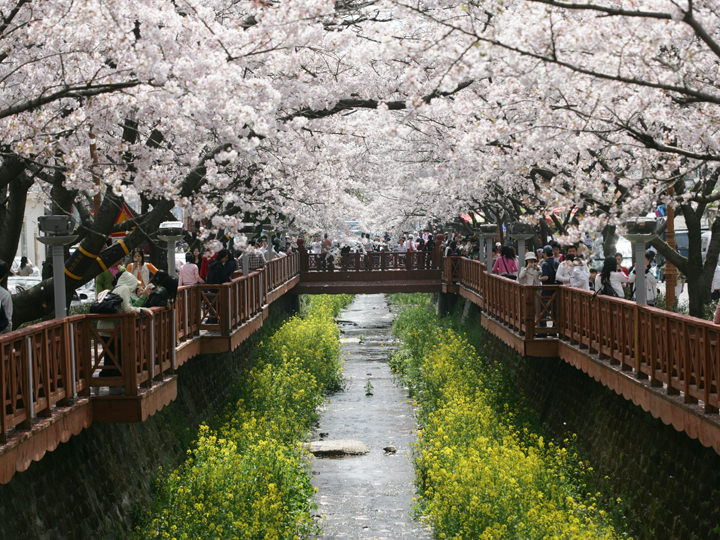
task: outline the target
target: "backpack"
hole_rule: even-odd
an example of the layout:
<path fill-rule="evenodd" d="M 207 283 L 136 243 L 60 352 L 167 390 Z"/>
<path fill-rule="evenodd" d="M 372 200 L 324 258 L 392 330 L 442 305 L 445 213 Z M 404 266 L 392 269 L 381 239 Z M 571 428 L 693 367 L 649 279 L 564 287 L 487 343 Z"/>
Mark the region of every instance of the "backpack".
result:
<path fill-rule="evenodd" d="M 594 299 L 598 295 L 604 295 L 614 297 L 618 297 L 618 295 L 612 286 L 609 280 L 607 282 L 601 283 L 601 287 L 595 291 L 592 297 Z"/>
<path fill-rule="evenodd" d="M 119 312 L 120 307 L 122 304 L 122 298 L 109 290 L 105 290 L 98 295 L 96 301 L 91 304 L 89 309 L 90 313 L 97 314 L 115 314 Z"/>
<path fill-rule="evenodd" d="M 167 307 L 168 301 L 168 294 L 167 290 L 163 287 L 157 287 L 150 294 L 145 302 L 144 307 Z"/>

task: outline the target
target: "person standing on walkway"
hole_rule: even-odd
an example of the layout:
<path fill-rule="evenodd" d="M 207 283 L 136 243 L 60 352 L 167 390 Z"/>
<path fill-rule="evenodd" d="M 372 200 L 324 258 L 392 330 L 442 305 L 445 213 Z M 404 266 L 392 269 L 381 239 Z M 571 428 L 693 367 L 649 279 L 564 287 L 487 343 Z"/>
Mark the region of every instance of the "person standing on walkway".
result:
<path fill-rule="evenodd" d="M 261 250 L 257 248 L 256 242 L 250 242 L 247 253 L 248 257 L 248 273 L 263 268 L 267 262 L 265 259 L 265 256 Z"/>
<path fill-rule="evenodd" d="M 616 271 L 622 272 L 626 277 L 630 274 L 628 268 L 622 265 L 623 259 L 623 255 L 619 252 L 615 254 L 616 266 Z"/>
<path fill-rule="evenodd" d="M 12 297 L 8 290 L 0 285 L 0 334 L 9 333 L 12 329 L 13 304 Z M 0 260 L 0 283 L 4 282 L 10 273 L 10 265 L 3 260 Z"/>
<path fill-rule="evenodd" d="M 236 263 L 228 249 L 221 249 L 210 263 L 206 282 L 209 284 L 220 284 L 229 282 L 233 273 L 237 267 Z M 216 302 L 218 289 L 207 289 L 206 297 L 208 317 L 207 324 L 218 324 L 217 311 L 218 307 Z"/>
<path fill-rule="evenodd" d="M 572 287 L 579 288 L 585 290 L 590 290 L 590 273 L 581 254 L 574 257 L 571 268 L 569 284 Z"/>
<path fill-rule="evenodd" d="M 601 273 L 596 277 L 595 286 L 595 290 L 597 294 L 624 298 L 623 286 L 629 283 L 629 278 L 622 272 L 618 270 L 618 266 L 616 258 L 608 257 L 604 261 Z"/>
<path fill-rule="evenodd" d="M 500 251 L 501 255 L 495 260 L 492 271 L 493 273 L 508 277 L 516 278 L 518 274 L 518 266 L 514 250 L 512 246 L 501 246 Z"/>
<path fill-rule="evenodd" d="M 126 270 L 136 277 L 138 281 L 140 281 L 143 287 L 147 286 L 150 282 L 151 278 L 158 270 L 153 264 L 145 261 L 145 255 L 142 249 L 137 249 L 133 251 L 132 262 L 128 265 Z"/>
<path fill-rule="evenodd" d="M 180 268 L 178 275 L 179 286 L 192 285 L 205 282 L 200 275 L 198 267 L 195 261 L 195 256 L 191 253 L 186 253 L 185 259 L 186 261 L 184 265 Z"/>
<path fill-rule="evenodd" d="M 221 249 L 218 253 L 215 259 L 210 264 L 207 281 L 208 284 L 220 284 L 229 282 L 233 273 L 237 268 L 235 260 L 232 257 L 228 249 Z"/>
<path fill-rule="evenodd" d="M 569 253 L 565 255 L 565 256 L 562 262 L 561 261 L 557 267 L 555 280 L 560 284 L 566 285 L 570 283 L 573 266 L 574 258 L 575 258 L 574 254 Z"/>
<path fill-rule="evenodd" d="M 535 253 L 530 251 L 525 254 L 525 265 L 519 272 L 518 282 L 524 285 L 541 285 L 540 276 L 540 270 Z"/>
<path fill-rule="evenodd" d="M 541 276 L 539 278 L 543 285 L 548 286 L 557 284 L 556 277 L 556 261 L 554 257 L 553 248 L 548 245 L 544 247 L 543 254 L 544 260 L 541 267 Z M 541 290 L 541 296 L 542 300 L 540 308 L 540 327 L 548 326 L 548 321 L 554 321 L 555 315 L 555 303 L 553 290 Z"/>
<path fill-rule="evenodd" d="M 322 266 L 323 270 L 327 269 L 328 260 L 331 254 L 332 242 L 327 233 L 325 233 L 321 248 L 321 254 Z"/>

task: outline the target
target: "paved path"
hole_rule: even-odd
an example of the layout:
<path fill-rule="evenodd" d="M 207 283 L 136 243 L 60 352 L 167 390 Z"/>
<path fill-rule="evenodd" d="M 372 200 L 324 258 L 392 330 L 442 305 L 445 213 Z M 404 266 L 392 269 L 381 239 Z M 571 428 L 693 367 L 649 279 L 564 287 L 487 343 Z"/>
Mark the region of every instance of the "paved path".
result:
<path fill-rule="evenodd" d="M 414 472 L 410 458 L 411 444 L 415 439 L 417 429 L 406 391 L 395 385 L 387 360 L 394 346 L 390 331 L 393 317 L 388 309 L 383 295 L 360 295 L 339 317 L 344 345 L 346 390 L 329 398 L 315 434 L 326 433 L 325 439 L 358 439 L 371 447 L 368 455 L 337 458 L 313 458 L 313 484 L 319 489 L 316 498 L 325 540 L 417 540 L 430 539 L 431 535 L 420 523 L 411 517 L 414 491 Z M 398 449 L 396 454 L 387 456 L 382 448 L 392 445 Z M 373 396 L 366 396 L 366 386 L 368 379 L 372 385 Z"/>

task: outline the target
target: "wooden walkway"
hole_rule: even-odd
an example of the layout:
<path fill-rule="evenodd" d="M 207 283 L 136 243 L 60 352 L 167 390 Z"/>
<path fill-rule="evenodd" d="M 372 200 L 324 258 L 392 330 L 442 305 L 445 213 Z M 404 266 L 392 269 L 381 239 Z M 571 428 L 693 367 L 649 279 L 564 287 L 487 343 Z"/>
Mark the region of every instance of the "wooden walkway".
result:
<path fill-rule="evenodd" d="M 331 262 L 320 255 L 309 255 L 300 241 L 300 252 L 268 263 L 265 268 L 221 285 L 197 285 L 180 288 L 173 308 L 153 308 L 153 317 L 78 315 L 34 325 L 0 337 L 0 391 L 5 405 L 0 411 L 0 483 L 7 483 L 14 475 L 96 421 L 140 423 L 172 401 L 177 395 L 177 369 L 196 355 L 232 351 L 262 326 L 271 303 L 286 294 L 408 292 L 438 292 L 458 294 L 482 308 L 481 324 L 524 356 L 559 357 L 662 420 L 720 453 L 720 428 L 718 382 L 720 375 L 720 325 L 611 297 L 593 297 L 589 292 L 561 286 L 531 287 L 487 272 L 482 263 L 456 257 L 443 259 L 438 252 L 352 254 Z M 96 325 L 102 319 L 114 320 L 115 328 L 100 332 Z M 118 371 L 107 373 L 110 362 Z"/>

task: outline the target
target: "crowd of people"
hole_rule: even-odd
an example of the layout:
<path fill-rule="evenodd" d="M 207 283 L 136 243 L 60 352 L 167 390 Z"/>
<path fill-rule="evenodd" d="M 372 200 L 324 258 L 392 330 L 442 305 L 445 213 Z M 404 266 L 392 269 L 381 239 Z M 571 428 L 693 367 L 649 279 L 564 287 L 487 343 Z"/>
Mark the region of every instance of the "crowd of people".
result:
<path fill-rule="evenodd" d="M 247 246 L 240 250 L 225 248 L 214 253 L 197 246 L 185 253 L 183 262 L 178 264 L 176 279 L 150 262 L 142 249 L 135 249 L 128 258 L 116 261 L 95 278 L 96 294 L 121 288 L 123 300 L 121 310 L 138 312 L 140 308 L 166 305 L 174 300 L 178 286 L 206 283 L 219 284 L 228 282 L 236 271 L 247 273 L 262 268 L 269 261 L 289 254 L 298 249 L 292 242 L 278 236 L 264 235 L 248 242 Z M 604 259 L 601 271 L 589 267 L 589 249 L 585 243 L 567 246 L 563 251 L 558 243 L 551 243 L 536 251 L 528 251 L 523 258 L 523 264 L 519 264 L 513 246 L 497 242 L 493 250 L 492 272 L 518 281 L 526 285 L 564 285 L 593 291 L 597 294 L 633 299 L 637 268 L 629 269 L 624 266 L 622 254 Z M 476 237 L 450 233 L 444 234 L 442 244 L 436 247 L 436 236 L 429 229 L 421 232 L 406 232 L 396 236 L 361 233 L 359 237 L 335 243 L 327 234 L 314 236 L 307 245 L 309 253 L 320 256 L 323 266 L 331 268 L 341 255 L 352 253 L 391 252 L 402 254 L 432 252 L 438 247 L 444 256 L 460 256 L 474 259 L 480 257 L 480 244 Z M 658 275 L 655 266 L 655 252 L 647 251 L 644 264 L 647 303 L 654 306 L 657 296 Z M 12 320 L 12 299 L 5 289 L 0 288 L 0 333 L 12 329 L 11 323 L 3 326 L 5 318 Z M 0 279 L 12 274 L 8 265 L 3 262 L 0 266 Z M 24 257 L 19 266 L 19 272 L 30 272 L 32 267 Z"/>
<path fill-rule="evenodd" d="M 493 254 L 493 273 L 514 279 L 525 285 L 565 285 L 586 290 L 591 290 L 598 294 L 624 298 L 635 298 L 634 285 L 638 270 L 637 265 L 630 270 L 622 265 L 623 257 L 620 253 L 604 259 L 601 271 L 588 266 L 588 249 L 584 244 L 567 246 L 564 252 L 558 244 L 548 244 L 536 252 L 530 251 L 524 255 L 524 265 L 520 270 L 513 246 L 497 246 Z M 646 300 L 649 305 L 656 305 L 658 277 L 655 262 L 655 251 L 648 250 L 645 254 L 644 262 L 642 270 L 645 276 L 646 292 Z"/>

